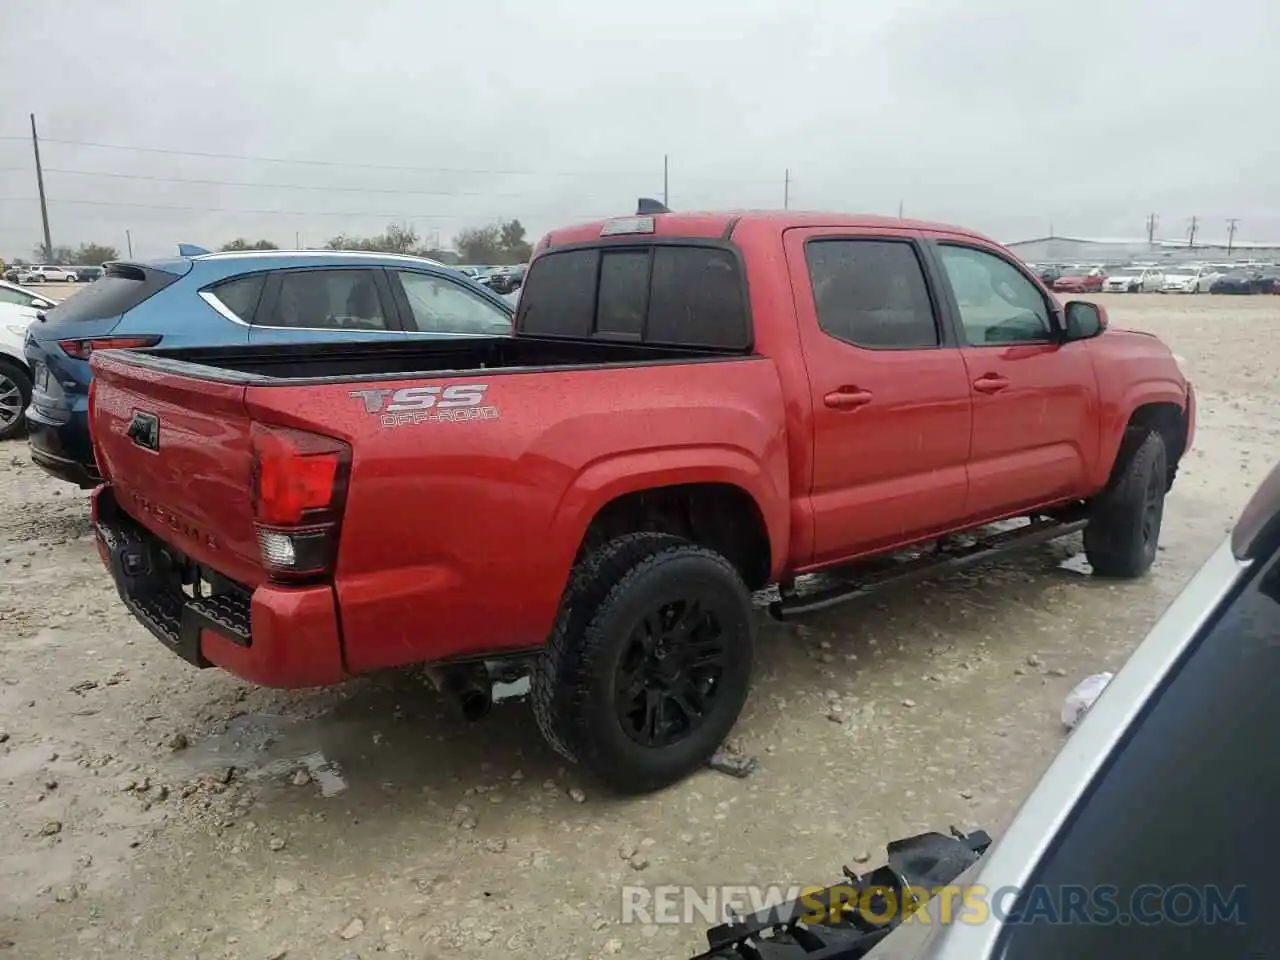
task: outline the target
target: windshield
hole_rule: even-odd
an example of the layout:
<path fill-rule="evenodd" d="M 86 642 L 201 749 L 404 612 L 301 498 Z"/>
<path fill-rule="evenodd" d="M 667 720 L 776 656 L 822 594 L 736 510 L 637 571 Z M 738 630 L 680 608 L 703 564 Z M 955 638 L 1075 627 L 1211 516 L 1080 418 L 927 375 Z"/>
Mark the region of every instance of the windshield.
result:
<path fill-rule="evenodd" d="M 1145 268 L 1135 267 L 1125 267 L 1112 271 L 1111 276 L 1140 276 L 1145 272 Z"/>
<path fill-rule="evenodd" d="M 1093 272 L 1092 268 L 1084 267 L 1070 267 L 1062 270 L 1062 276 L 1067 277 L 1083 277 L 1088 276 Z"/>

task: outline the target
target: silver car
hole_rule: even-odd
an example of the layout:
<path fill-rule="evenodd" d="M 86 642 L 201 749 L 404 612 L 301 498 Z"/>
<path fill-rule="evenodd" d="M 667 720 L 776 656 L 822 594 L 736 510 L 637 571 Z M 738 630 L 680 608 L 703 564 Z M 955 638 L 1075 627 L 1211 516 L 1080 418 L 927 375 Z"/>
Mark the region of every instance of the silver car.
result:
<path fill-rule="evenodd" d="M 732 926 L 721 926 L 707 935 L 711 948 L 702 958 L 752 958 L 756 960 L 1005 960 L 1274 957 L 1280 947 L 1280 910 L 1275 910 L 1280 829 L 1280 757 L 1275 738 L 1280 728 L 1280 465 L 1255 493 L 1234 529 L 1162 616 L 1072 733 L 1003 836 L 987 850 L 986 838 L 921 837 L 906 842 L 908 855 L 923 848 L 941 851 L 938 857 L 905 856 L 891 845 L 889 863 L 866 877 L 846 874 L 863 892 L 897 890 L 900 904 L 912 870 L 944 885 L 920 890 L 923 907 L 905 920 L 891 909 L 879 920 L 852 909 L 809 925 L 797 910 L 783 909 L 781 922 Z"/>

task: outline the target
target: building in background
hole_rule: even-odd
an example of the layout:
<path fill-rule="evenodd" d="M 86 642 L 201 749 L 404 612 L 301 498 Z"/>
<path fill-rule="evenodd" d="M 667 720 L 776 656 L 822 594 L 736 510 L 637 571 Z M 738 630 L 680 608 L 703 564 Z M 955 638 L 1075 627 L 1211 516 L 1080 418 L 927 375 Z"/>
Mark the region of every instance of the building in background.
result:
<path fill-rule="evenodd" d="M 1042 237 L 1006 243 L 1007 247 L 1027 263 L 1108 263 L 1147 260 L 1178 262 L 1192 260 L 1259 260 L 1270 261 L 1280 258 L 1280 242 L 1235 241 L 1228 257 L 1226 241 L 1197 241 L 1193 248 L 1189 248 L 1186 240 L 1109 239 L 1062 237 Z"/>

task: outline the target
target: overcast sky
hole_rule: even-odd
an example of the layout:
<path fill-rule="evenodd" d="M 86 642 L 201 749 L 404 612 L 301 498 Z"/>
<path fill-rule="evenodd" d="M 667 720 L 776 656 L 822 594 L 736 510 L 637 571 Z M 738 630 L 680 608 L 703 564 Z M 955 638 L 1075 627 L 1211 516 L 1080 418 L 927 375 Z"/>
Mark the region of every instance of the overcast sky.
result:
<path fill-rule="evenodd" d="M 792 207 L 894 213 L 957 222 L 1007 240 L 1043 235 L 1141 236 L 1148 212 L 1159 212 L 1161 237 L 1184 237 L 1191 215 L 1199 215 L 1204 240 L 1225 235 L 1225 217 L 1240 217 L 1239 239 L 1280 240 L 1280 5 L 1268 0 L 1046 3 L 1033 0 L 650 0 L 628 3 L 579 0 L 452 2 L 433 0 L 2 0 L 0 21 L 0 255 L 28 257 L 41 232 L 27 114 L 38 116 L 54 244 L 109 243 L 123 251 L 128 228 L 138 257 L 172 253 L 178 240 L 215 246 L 237 236 L 316 246 L 339 232 L 371 234 L 397 219 L 446 243 L 460 227 L 518 216 L 532 234 L 574 219 L 629 212 L 639 195 L 661 196 L 663 154 L 670 155 L 670 202 L 675 209 L 782 206 L 784 170 L 790 167 Z M 307 163 L 192 156 L 218 153 Z M 149 148 L 146 153 L 57 141 Z"/>

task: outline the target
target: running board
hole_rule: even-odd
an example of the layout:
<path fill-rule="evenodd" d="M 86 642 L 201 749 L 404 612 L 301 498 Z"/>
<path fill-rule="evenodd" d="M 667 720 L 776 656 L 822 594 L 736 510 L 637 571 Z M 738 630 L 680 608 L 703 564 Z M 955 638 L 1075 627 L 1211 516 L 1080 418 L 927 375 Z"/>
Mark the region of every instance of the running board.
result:
<path fill-rule="evenodd" d="M 1037 519 L 1027 525 L 1000 532 L 966 547 L 954 550 L 937 549 L 929 554 L 868 575 L 858 581 L 840 584 L 805 594 L 784 594 L 781 599 L 770 603 L 768 609 L 771 616 L 779 620 L 787 620 L 813 613 L 871 594 L 888 586 L 912 583 L 988 560 L 996 556 L 1059 538 L 1084 529 L 1088 521 L 1084 518 L 1062 520 L 1052 519 Z"/>

